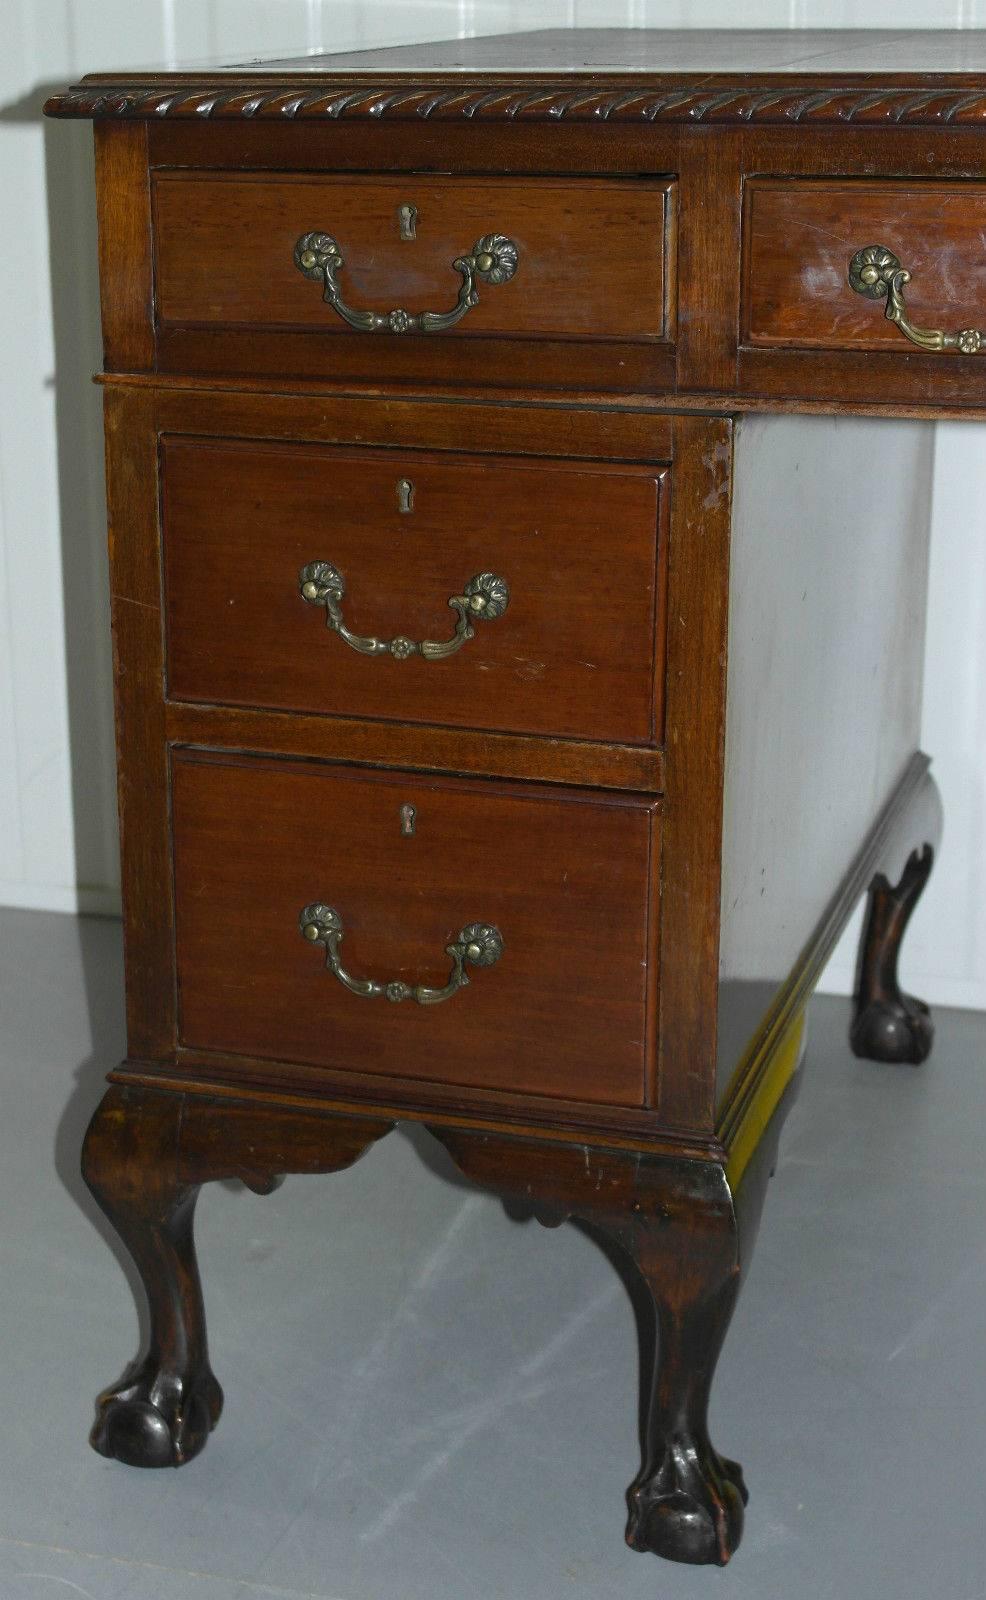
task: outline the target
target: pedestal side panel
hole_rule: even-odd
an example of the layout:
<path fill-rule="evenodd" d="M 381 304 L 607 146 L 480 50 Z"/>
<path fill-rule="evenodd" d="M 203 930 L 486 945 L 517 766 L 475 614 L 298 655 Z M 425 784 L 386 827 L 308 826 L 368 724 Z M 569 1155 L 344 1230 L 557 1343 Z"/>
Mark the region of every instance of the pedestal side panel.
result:
<path fill-rule="evenodd" d="M 776 993 L 812 941 L 813 932 L 918 745 L 925 612 L 933 428 L 929 422 L 784 416 L 742 419 L 737 428 L 730 588 L 718 1046 L 718 1092 L 720 1104 L 738 1065 L 748 1056 Z"/>

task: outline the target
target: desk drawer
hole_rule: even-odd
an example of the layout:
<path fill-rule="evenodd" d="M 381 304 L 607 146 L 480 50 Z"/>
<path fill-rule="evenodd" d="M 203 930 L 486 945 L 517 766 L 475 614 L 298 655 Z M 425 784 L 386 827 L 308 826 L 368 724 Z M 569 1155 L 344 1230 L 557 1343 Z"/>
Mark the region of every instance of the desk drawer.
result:
<path fill-rule="evenodd" d="M 889 351 L 912 359 L 920 348 L 929 354 L 942 348 L 956 359 L 986 347 L 986 183 L 903 180 L 833 180 L 797 182 L 761 179 L 747 183 L 745 202 L 743 340 L 753 346 Z M 895 262 L 909 276 L 897 284 L 906 323 L 931 337 L 914 341 L 887 314 Z M 866 255 L 858 261 L 850 282 L 850 266 L 861 251 Z M 878 274 L 879 283 L 864 281 Z M 935 333 L 946 334 L 943 345 Z"/>
<path fill-rule="evenodd" d="M 659 871 L 658 802 L 468 782 L 176 753 L 173 764 L 173 810 L 180 1028 L 184 1046 L 349 1070 L 626 1106 L 643 1103 L 645 1063 L 652 1038 L 646 967 L 656 962 L 654 925 Z M 409 991 L 419 984 L 446 994 L 418 1004 Z M 330 951 L 331 912 L 343 937 Z"/>
<path fill-rule="evenodd" d="M 404 376 L 407 343 L 502 339 L 513 353 L 526 341 L 668 342 L 673 319 L 673 181 L 666 179 L 521 179 L 188 172 L 162 170 L 154 176 L 155 301 L 159 336 L 230 330 L 222 345 L 195 347 L 217 366 L 338 376 L 355 337 L 366 372 Z M 240 349 L 236 331 L 252 330 L 254 350 Z M 311 336 L 315 345 L 298 344 L 300 333 Z M 512 381 L 508 370 L 494 381 Z"/>
<path fill-rule="evenodd" d="M 663 582 L 667 468 L 523 461 L 427 453 L 169 438 L 162 448 L 169 693 L 173 699 L 646 744 L 655 742 L 663 713 Z"/>

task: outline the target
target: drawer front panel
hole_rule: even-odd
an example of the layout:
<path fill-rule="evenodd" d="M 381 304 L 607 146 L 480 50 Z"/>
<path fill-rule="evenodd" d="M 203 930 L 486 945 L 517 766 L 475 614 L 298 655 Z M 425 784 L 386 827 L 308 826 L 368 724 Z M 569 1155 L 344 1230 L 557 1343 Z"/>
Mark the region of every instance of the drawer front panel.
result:
<path fill-rule="evenodd" d="M 378 775 L 287 763 L 222 761 L 176 753 L 172 767 L 180 1035 L 185 1046 L 356 1071 L 625 1106 L 641 1104 L 654 1020 L 648 1016 L 646 963 L 657 961 L 649 926 L 658 874 L 658 805 L 627 797 L 609 801 L 577 792 L 495 789 L 473 782 Z M 327 965 L 328 948 L 303 937 L 299 915 L 314 903 L 333 908 L 344 934 L 336 955 L 353 981 L 444 988 L 456 965 L 447 950 L 473 923 L 496 927 L 503 943 L 495 965 L 463 965 L 469 982 L 436 1004 L 353 993 Z"/>
<path fill-rule="evenodd" d="M 314 232 L 334 240 L 342 265 L 333 272 L 343 304 L 357 312 L 450 313 L 464 278 L 456 266 L 482 238 L 503 236 L 516 248 L 516 269 L 509 280 L 474 274 L 477 299 L 450 329 L 425 336 L 464 338 L 480 336 L 668 341 L 673 284 L 671 180 L 460 179 L 420 177 L 198 174 L 163 171 L 154 178 L 155 280 L 159 326 L 249 325 L 264 330 L 310 330 L 330 337 L 351 331 L 344 317 L 321 297 L 325 280 L 313 281 L 295 262 L 297 241 Z M 398 337 L 390 331 L 365 336 L 377 343 Z M 401 215 L 407 206 L 414 209 L 413 226 Z"/>
<path fill-rule="evenodd" d="M 652 744 L 662 716 L 663 636 L 663 469 L 526 463 L 399 452 L 167 439 L 162 448 L 169 693 L 176 699 Z M 345 588 L 333 607 L 301 593 L 301 573 L 317 561 L 332 567 Z M 453 598 L 478 604 L 488 592 L 495 600 L 487 615 L 448 605 Z M 431 659 L 406 648 L 426 641 L 455 648 Z M 464 592 L 487 573 L 505 581 L 506 590 L 486 580 L 477 599 Z M 330 626 L 338 618 L 356 642 Z M 375 639 L 380 653 L 365 653 Z"/>
<path fill-rule="evenodd" d="M 756 346 L 892 351 L 913 358 L 917 348 L 886 315 L 887 295 L 872 297 L 853 288 L 848 275 L 853 256 L 871 246 L 884 247 L 911 276 L 903 287 L 907 316 L 919 328 L 955 331 L 965 328 L 986 330 L 986 184 L 968 182 L 819 180 L 802 182 L 751 180 L 746 187 L 743 314 L 743 342 Z"/>

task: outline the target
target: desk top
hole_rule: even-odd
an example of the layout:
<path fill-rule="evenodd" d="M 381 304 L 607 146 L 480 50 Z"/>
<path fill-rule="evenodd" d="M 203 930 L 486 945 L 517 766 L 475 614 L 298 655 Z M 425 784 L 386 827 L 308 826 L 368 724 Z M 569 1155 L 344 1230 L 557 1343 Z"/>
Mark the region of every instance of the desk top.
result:
<path fill-rule="evenodd" d="M 49 115 L 122 118 L 357 117 L 400 119 L 644 120 L 666 122 L 826 122 L 986 124 L 986 30 L 736 30 L 562 29 L 536 31 L 349 53 L 201 64 L 189 69 L 95 73 L 45 106 Z"/>
<path fill-rule="evenodd" d="M 321 52 L 288 59 L 240 61 L 222 69 L 317 74 L 324 71 L 417 73 L 422 72 L 560 74 L 636 73 L 659 77 L 671 73 L 821 73 L 986 72 L 986 30 L 670 30 L 622 28 L 618 29 L 550 29 L 444 41 L 350 53 Z"/>

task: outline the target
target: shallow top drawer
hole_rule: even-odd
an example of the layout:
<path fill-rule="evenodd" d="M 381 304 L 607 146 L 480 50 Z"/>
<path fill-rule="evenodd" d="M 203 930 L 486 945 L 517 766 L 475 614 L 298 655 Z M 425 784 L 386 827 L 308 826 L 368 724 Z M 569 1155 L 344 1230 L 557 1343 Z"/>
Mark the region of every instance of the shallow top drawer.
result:
<path fill-rule="evenodd" d="M 986 345 L 986 183 L 918 180 L 817 180 L 800 182 L 760 179 L 751 181 L 746 188 L 743 337 L 747 345 L 893 352 L 903 357 L 941 352 L 959 361 Z"/>
<path fill-rule="evenodd" d="M 154 177 L 155 297 L 159 341 L 166 365 L 180 364 L 340 375 L 362 369 L 404 375 L 411 345 L 418 355 L 437 344 L 476 345 L 480 340 L 668 343 L 673 323 L 673 181 L 666 179 L 594 180 L 208 173 L 163 170 Z M 202 335 L 226 331 L 221 344 Z M 466 377 L 480 371 L 466 359 Z"/>

